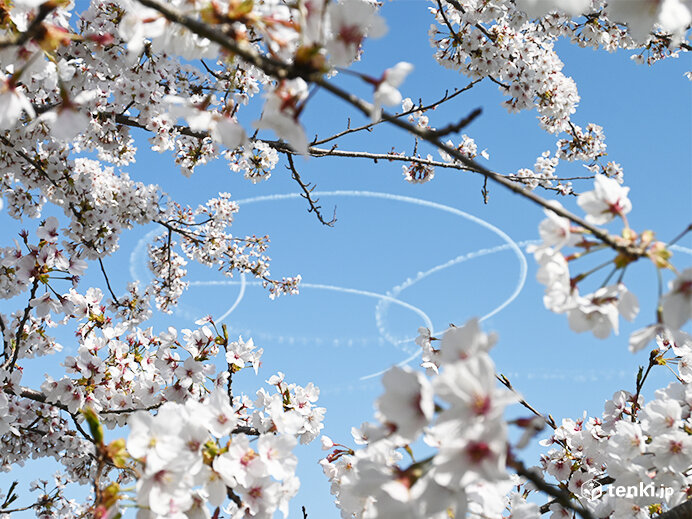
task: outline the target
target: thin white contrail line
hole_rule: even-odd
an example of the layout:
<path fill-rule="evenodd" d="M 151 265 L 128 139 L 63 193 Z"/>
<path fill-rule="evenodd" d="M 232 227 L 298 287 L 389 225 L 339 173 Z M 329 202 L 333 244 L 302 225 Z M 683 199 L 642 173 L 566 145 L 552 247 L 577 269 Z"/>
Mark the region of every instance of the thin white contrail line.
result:
<path fill-rule="evenodd" d="M 351 190 L 313 192 L 313 196 L 348 196 L 366 198 L 378 198 L 403 202 L 435 209 L 462 217 L 479 225 L 494 233 L 504 241 L 516 255 L 520 265 L 519 279 L 512 294 L 504 301 L 481 319 L 487 319 L 498 313 L 512 302 L 519 295 L 526 281 L 528 267 L 526 259 L 516 242 L 500 229 L 486 221 L 480 218 L 455 208 L 434 202 L 421 199 L 387 193 Z M 279 194 L 254 197 L 237 201 L 238 205 L 270 201 L 300 198 L 300 193 L 291 193 L 287 194 Z"/>
<path fill-rule="evenodd" d="M 685 253 L 691 255 L 692 255 L 692 249 L 674 244 L 669 247 L 670 249 Z"/>
<path fill-rule="evenodd" d="M 390 296 L 373 292 L 362 290 L 323 284 L 300 282 L 300 288 L 317 289 L 359 295 L 387 301 L 401 306 L 412 311 L 421 317 L 428 327 L 432 328 L 432 323 L 428 315 L 423 311 L 415 306 Z M 208 286 L 241 285 L 241 292 L 244 285 L 261 286 L 263 282 L 257 281 L 252 281 L 248 282 L 243 280 L 239 281 L 227 280 L 220 280 L 216 281 L 198 281 L 193 283 L 197 286 Z M 233 308 L 224 313 L 224 317 L 217 319 L 220 321 L 228 315 Z M 239 302 L 237 297 L 234 307 Z"/>
<path fill-rule="evenodd" d="M 223 315 L 218 318 L 218 321 L 221 322 L 229 316 L 236 308 L 240 304 L 244 297 L 247 284 L 246 277 L 245 273 L 242 273 L 240 277 L 240 290 L 237 297 L 235 301 L 232 305 Z"/>
<path fill-rule="evenodd" d="M 409 281 L 394 289 L 397 293 L 426 277 L 434 273 L 472 258 L 505 250 L 509 248 L 515 253 L 520 265 L 519 279 L 512 294 L 490 312 L 480 319 L 485 321 L 508 306 L 518 296 L 526 282 L 527 272 L 527 261 L 517 243 L 499 228 L 480 218 L 455 208 L 426 200 L 388 193 L 351 190 L 313 192 L 313 196 L 347 196 L 363 198 L 377 198 L 402 202 L 443 211 L 463 218 L 484 227 L 505 241 L 505 245 L 489 249 L 484 249 L 463 255 L 437 266 L 419 275 L 415 280 Z M 394 303 L 418 313 L 432 333 L 442 334 L 445 330 L 436 333 L 429 317 L 420 309 L 391 296 L 372 292 L 328 285 L 301 283 L 302 287 L 317 288 L 378 298 L 381 303 Z M 281 200 L 298 199 L 301 195 L 297 193 L 288 193 L 253 197 L 236 201 L 239 205 Z M 414 340 L 414 338 L 397 340 L 390 336 L 381 324 L 378 313 L 380 306 L 376 307 L 376 319 L 379 333 L 391 343 L 397 345 Z M 244 297 L 246 282 L 245 276 L 242 276 L 240 293 L 233 304 L 218 320 L 221 321 L 230 315 L 238 306 Z M 141 252 L 142 241 L 154 235 L 154 230 L 138 243 L 131 256 L 130 273 L 136 279 L 136 271 L 133 265 Z M 234 281 L 205 282 L 195 281 L 189 285 L 233 285 L 239 283 Z M 422 353 L 419 349 L 396 366 L 406 365 Z M 387 370 L 360 377 L 361 381 L 381 375 Z M 261 282 L 251 282 L 253 286 Z"/>
<path fill-rule="evenodd" d="M 512 248 L 511 244 L 507 243 L 491 248 L 486 248 L 466 253 L 444 263 L 433 267 L 427 271 L 423 272 L 419 272 L 415 278 L 410 278 L 400 285 L 387 292 L 387 295 L 397 296 L 404 290 L 412 286 L 427 277 L 442 270 L 464 262 L 469 260 L 507 250 Z M 381 312 L 387 308 L 387 302 L 379 302 L 376 311 L 376 317 L 379 329 L 381 326 L 382 317 Z M 532 244 L 540 243 L 540 240 L 525 240 L 520 242 L 515 242 L 518 246 L 523 247 Z M 482 321 L 487 319 L 496 314 L 499 310 L 496 308 L 479 319 Z M 399 343 L 412 342 L 413 338 L 398 340 Z M 386 334 L 386 331 L 380 333 Z"/>
<path fill-rule="evenodd" d="M 137 242 L 130 255 L 129 273 L 133 281 L 140 281 L 147 277 L 143 274 L 137 272 L 137 267 L 140 263 L 145 262 L 144 256 L 146 251 L 146 247 L 149 241 L 150 241 L 158 234 L 162 232 L 156 229 L 149 232 Z"/>
<path fill-rule="evenodd" d="M 381 309 L 391 303 L 397 304 L 413 311 L 422 317 L 432 332 L 433 328 L 429 317 L 421 309 L 395 298 L 400 292 L 432 274 L 471 259 L 511 249 L 520 261 L 520 279 L 514 291 L 504 302 L 480 319 L 485 320 L 501 311 L 515 299 L 525 284 L 527 271 L 526 260 L 519 247 L 538 242 L 537 240 L 527 240 L 517 243 L 502 231 L 486 221 L 457 209 L 434 202 L 398 195 L 365 191 L 329 191 L 312 193 L 317 196 L 345 196 L 377 198 L 399 201 L 436 209 L 460 216 L 484 227 L 503 239 L 507 243 L 488 249 L 481 249 L 464 254 L 419 274 L 413 279 L 409 279 L 384 295 L 371 292 L 328 285 L 301 283 L 301 287 L 322 289 L 367 296 L 380 299 L 376 308 L 376 317 L 380 334 L 391 343 L 396 344 L 411 342 L 413 338 L 394 340 L 381 325 Z M 189 284 L 194 286 L 215 285 L 240 285 L 240 291 L 233 305 L 217 320 L 221 321 L 228 317 L 239 305 L 243 299 L 247 284 L 258 286 L 260 282 L 247 282 L 245 275 L 241 274 L 241 281 L 193 281 Z M 130 256 L 130 274 L 133 279 L 144 279 L 137 271 L 137 265 L 141 263 L 144 247 L 159 231 L 154 230 L 148 233 L 137 243 Z M 238 205 L 270 201 L 296 199 L 300 198 L 300 193 L 289 193 L 254 197 L 237 201 Z M 671 245 L 669 249 L 691 255 L 692 249 L 678 245 Z M 396 365 L 405 365 L 420 355 L 419 351 Z M 380 375 L 387 370 L 361 377 L 360 382 Z M 527 378 L 534 378 L 535 374 L 529 373 Z"/>

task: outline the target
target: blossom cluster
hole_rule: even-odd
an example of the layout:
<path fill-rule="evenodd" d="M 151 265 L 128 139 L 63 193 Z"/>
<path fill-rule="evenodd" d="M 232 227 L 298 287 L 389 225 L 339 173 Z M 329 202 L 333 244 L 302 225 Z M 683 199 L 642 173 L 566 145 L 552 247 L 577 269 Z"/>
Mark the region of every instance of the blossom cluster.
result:
<path fill-rule="evenodd" d="M 299 482 L 295 474 L 297 459 L 291 451 L 297 443 L 297 437 L 310 421 L 308 428 L 313 429 L 319 424 L 310 413 L 310 400 L 300 400 L 301 410 L 289 409 L 292 393 L 287 387 L 287 395 L 280 393 L 275 397 L 263 393 L 259 396 L 268 414 L 260 413 L 249 419 L 245 415 L 250 404 L 243 398 L 231 400 L 223 387 L 217 387 L 204 401 L 188 400 L 184 403 L 167 402 L 158 409 L 155 417 L 145 411 L 138 411 L 129 420 L 130 431 L 126 444 L 127 453 L 142 473 L 137 482 L 136 502 L 146 516 L 153 518 L 211 517 L 208 507 L 219 510 L 231 495 L 233 499 L 222 509 L 231 517 L 271 518 L 277 509 L 288 516 L 288 503 L 298 490 Z M 261 428 L 237 428 L 248 421 L 257 423 Z M 288 401 L 287 409 L 273 403 L 278 399 Z"/>
<path fill-rule="evenodd" d="M 392 368 L 383 375 L 382 382 L 386 392 L 375 401 L 377 423 L 366 423 L 352 431 L 354 442 L 362 447 L 356 450 L 322 437 L 323 448 L 333 451 L 320 463 L 332 484 L 332 491 L 344 518 L 404 517 L 421 518 L 463 517 L 467 513 L 482 513 L 484 518 L 503 513 L 505 496 L 514 483 L 507 470 L 507 426 L 503 418 L 505 407 L 515 401 L 515 395 L 496 386 L 494 364 L 488 355 L 497 338 L 482 332 L 475 318 L 462 327 L 449 329 L 445 334 L 438 349 L 432 349 L 429 329 L 421 329 L 419 341 L 423 346 L 431 377 L 409 368 Z M 428 447 L 422 450 L 428 455 L 422 459 L 414 458 L 412 448 L 422 439 Z"/>
<path fill-rule="evenodd" d="M 296 461 L 290 450 L 299 442 L 310 443 L 323 427 L 324 409 L 315 406 L 320 391 L 312 384 L 303 387 L 285 382 L 282 372 L 267 379 L 271 390 L 260 388 L 254 401 L 245 395 L 231 396 L 229 377 L 247 367 L 258 369 L 262 350 L 257 350 L 252 341 L 229 341 L 225 329 L 220 337 L 212 320 L 204 319 L 197 330 L 184 330 L 180 341 L 174 328 L 155 336 L 148 330 L 136 329 L 129 334 L 123 326 L 110 326 L 104 316 L 100 293 L 91 293 L 88 299 L 72 294 L 75 301 L 81 299 L 88 320 L 81 329 L 78 355 L 66 357 L 64 365 L 68 375 L 56 381 L 47 376 L 41 387 L 44 403 L 27 398 L 35 394 L 20 386 L 21 371 L 3 372 L 3 391 L 0 401 L 0 432 L 3 438 L 2 466 L 20 463 L 30 457 L 59 455 L 65 481 L 87 484 L 98 474 L 106 478 L 98 453 L 118 470 L 121 482 L 136 475 L 137 491 L 135 502 L 153 518 L 184 517 L 194 509 L 202 517 L 210 517 L 207 507 L 221 507 L 229 491 L 237 497 L 225 509 L 232 516 L 270 517 L 277 508 L 287 513 L 288 501 L 299 488 L 295 473 Z M 75 419 L 85 409 L 97 416 L 100 423 L 110 428 L 126 425 L 130 428 L 125 451 L 120 439 L 100 448 L 98 437 L 86 438 L 75 435 L 59 410 L 64 410 Z M 219 371 L 211 361 L 223 345 L 227 369 Z M 117 490 L 117 498 L 107 506 L 111 514 L 128 494 Z M 249 444 L 250 437 L 258 439 L 256 448 Z"/>
<path fill-rule="evenodd" d="M 672 254 L 664 243 L 656 240 L 652 231 L 637 233 L 629 227 L 626 216 L 633 208 L 628 196 L 629 188 L 620 185 L 618 181 L 600 174 L 595 177 L 594 190 L 578 195 L 578 204 L 586 213 L 586 222 L 598 225 L 606 224 L 617 218 L 624 220 L 624 228 L 620 236 L 616 237 L 621 250 L 614 258 L 588 271 L 576 275 L 570 272 L 570 264 L 583 257 L 603 249 L 602 245 L 590 239 L 591 231 L 572 224 L 567 218 L 549 210 L 545 210 L 547 218 L 538 227 L 543 242 L 532 249 L 539 268 L 537 274 L 538 281 L 545 286 L 544 305 L 552 311 L 567 314 L 570 328 L 577 332 L 591 331 L 596 337 L 603 339 L 609 336 L 611 332 L 618 333 L 620 316 L 632 322 L 639 312 L 639 304 L 635 295 L 630 292 L 622 281 L 625 268 L 638 258 L 637 253 L 650 259 L 657 269 L 674 269 L 669 261 Z M 630 351 L 637 351 L 647 346 L 661 331 L 677 332 L 692 316 L 692 291 L 690 284 L 692 269 L 685 269 L 671 282 L 669 292 L 663 294 L 657 306 L 655 322 L 651 326 L 633 333 L 630 339 Z M 594 292 L 584 295 L 580 293 L 578 285 L 604 267 L 612 269 L 602 286 Z M 620 270 L 620 281 L 611 285 L 607 282 Z M 562 252 L 565 247 L 578 248 L 577 252 L 567 255 Z M 628 252 L 626 247 L 635 247 L 635 252 Z M 555 207 L 562 207 L 556 201 Z"/>
<path fill-rule="evenodd" d="M 677 340 L 664 333 L 657 338 L 657 346 L 650 355 L 656 365 L 677 364 L 679 379 L 656 391 L 653 399 L 645 403 L 642 394 L 621 390 L 606 401 L 603 416 L 576 419 L 564 419 L 549 438 L 540 442 L 551 450 L 541 456 L 540 471 L 548 478 L 553 478 L 580 499 L 581 504 L 591 510 L 594 517 L 616 519 L 646 519 L 686 501 L 692 491 L 692 481 L 689 472 L 692 456 L 692 437 L 690 433 L 690 397 L 692 393 L 690 365 L 692 358 L 692 339 L 686 334 L 677 334 Z M 582 492 L 595 482 L 599 482 L 600 495 L 592 496 Z M 608 485 L 623 491 L 610 491 Z M 556 506 L 555 512 L 563 513 Z"/>

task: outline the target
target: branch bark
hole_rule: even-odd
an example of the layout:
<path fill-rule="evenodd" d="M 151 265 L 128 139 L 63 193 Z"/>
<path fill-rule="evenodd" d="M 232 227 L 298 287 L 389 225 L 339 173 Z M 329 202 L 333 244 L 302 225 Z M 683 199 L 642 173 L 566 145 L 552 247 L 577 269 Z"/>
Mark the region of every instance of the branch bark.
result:
<path fill-rule="evenodd" d="M 222 47 L 261 69 L 266 73 L 278 79 L 287 79 L 300 77 L 321 87 L 352 106 L 366 117 L 370 117 L 374 107 L 369 103 L 335 85 L 323 77 L 321 72 L 300 67 L 264 56 L 248 44 L 240 44 L 223 32 L 188 16 L 175 9 L 156 0 L 137 0 L 142 4 L 157 11 L 170 21 L 181 25 L 198 35 L 218 44 Z M 444 151 L 472 171 L 482 175 L 515 193 L 587 230 L 599 240 L 614 250 L 636 259 L 645 255 L 646 251 L 639 247 L 623 243 L 619 238 L 587 222 L 582 218 L 561 207 L 556 207 L 547 200 L 524 188 L 514 182 L 492 171 L 460 153 L 454 148 L 445 144 L 430 130 L 420 128 L 389 114 L 383 112 L 382 119 Z"/>
<path fill-rule="evenodd" d="M 692 500 L 689 500 L 656 517 L 656 519 L 692 519 Z"/>

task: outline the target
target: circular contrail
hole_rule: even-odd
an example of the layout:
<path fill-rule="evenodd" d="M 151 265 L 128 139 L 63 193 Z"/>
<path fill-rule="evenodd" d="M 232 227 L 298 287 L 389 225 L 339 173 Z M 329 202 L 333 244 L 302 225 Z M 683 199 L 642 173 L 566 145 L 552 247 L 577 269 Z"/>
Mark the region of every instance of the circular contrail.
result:
<path fill-rule="evenodd" d="M 432 323 L 428 315 L 416 306 L 407 303 L 390 296 L 373 292 L 331 285 L 300 282 L 300 288 L 317 289 L 365 296 L 382 300 L 399 305 L 414 312 L 421 317 L 428 327 L 432 327 Z M 240 285 L 241 290 L 236 300 L 230 308 L 220 317 L 216 320 L 220 321 L 227 317 L 237 306 L 241 299 L 246 285 L 258 286 L 262 286 L 263 282 L 255 281 L 246 282 L 244 273 L 239 281 L 227 280 L 190 282 L 190 285 L 205 286 Z"/>
<path fill-rule="evenodd" d="M 338 191 L 325 191 L 312 193 L 315 197 L 324 196 L 347 196 L 363 198 L 377 198 L 402 202 L 443 211 L 463 218 L 479 225 L 494 233 L 504 241 L 506 247 L 513 251 L 519 262 L 520 268 L 519 277 L 514 290 L 502 303 L 480 319 L 481 321 L 490 318 L 505 308 L 518 297 L 526 282 L 528 268 L 526 259 L 518 244 L 503 231 L 481 218 L 455 208 L 438 203 L 416 198 L 388 193 L 352 190 L 340 190 Z M 289 193 L 254 197 L 237 201 L 238 205 L 262 202 L 300 198 L 300 193 Z M 411 338 L 398 341 L 392 338 L 381 325 L 381 320 L 377 319 L 377 308 L 376 311 L 376 321 L 380 332 L 391 344 L 398 344 L 415 340 Z M 433 273 L 466 260 L 460 257 L 450 262 L 434 267 L 425 273 L 419 280 Z M 396 365 L 399 366 L 406 365 L 421 354 L 421 351 L 416 351 Z M 382 370 L 359 378 L 365 380 L 382 374 L 387 370 Z M 441 334 L 448 329 L 436 332 L 433 327 L 428 326 L 432 334 Z"/>
<path fill-rule="evenodd" d="M 439 334 L 445 332 L 435 331 L 430 317 L 420 308 L 400 300 L 396 297 L 400 292 L 432 274 L 470 259 L 506 250 L 512 250 L 519 261 L 520 268 L 518 281 L 512 293 L 500 304 L 480 319 L 484 320 L 496 314 L 509 305 L 520 293 L 526 281 L 527 273 L 527 261 L 518 244 L 499 228 L 478 217 L 449 206 L 421 199 L 388 193 L 351 190 L 314 192 L 313 196 L 346 196 L 362 198 L 377 198 L 401 202 L 435 209 L 455 215 L 477 224 L 501 238 L 506 244 L 489 249 L 484 249 L 464 254 L 421 273 L 414 279 L 408 279 L 401 285 L 395 287 L 386 294 L 330 285 L 307 283 L 301 283 L 301 288 L 312 288 L 361 295 L 378 299 L 375 314 L 378 331 L 385 340 L 396 346 L 413 341 L 415 337 L 401 340 L 391 337 L 382 324 L 382 313 L 392 303 L 412 311 L 418 315 L 432 332 Z M 257 286 L 262 284 L 258 281 L 247 282 L 245 275 L 241 274 L 240 281 L 225 280 L 213 281 L 191 281 L 189 286 L 240 285 L 240 291 L 234 302 L 217 321 L 223 321 L 239 306 L 245 294 L 245 290 L 248 285 Z M 143 259 L 145 244 L 159 232 L 153 230 L 139 241 L 130 256 L 130 273 L 133 279 L 143 279 L 136 267 Z M 235 201 L 239 205 L 281 200 L 300 199 L 301 193 L 288 193 L 253 197 Z M 406 365 L 421 354 L 418 349 L 396 365 Z M 387 370 L 383 370 L 359 378 L 361 381 L 379 376 Z M 412 353 L 407 349 L 403 349 L 407 353 Z"/>

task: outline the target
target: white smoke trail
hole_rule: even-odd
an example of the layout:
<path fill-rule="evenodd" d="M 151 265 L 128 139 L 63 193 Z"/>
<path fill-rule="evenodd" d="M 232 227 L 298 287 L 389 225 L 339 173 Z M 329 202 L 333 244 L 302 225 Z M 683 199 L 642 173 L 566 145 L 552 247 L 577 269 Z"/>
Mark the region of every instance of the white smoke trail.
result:
<path fill-rule="evenodd" d="M 400 285 L 395 287 L 385 294 L 396 297 L 404 290 L 412 286 L 427 277 L 433 274 L 445 269 L 472 259 L 511 249 L 512 245 L 506 242 L 506 244 L 487 249 L 481 249 L 461 255 L 445 263 L 433 267 L 427 271 L 423 272 L 419 272 L 415 278 L 410 278 Z M 378 328 L 383 335 L 387 333 L 382 324 L 383 318 L 382 313 L 387 309 L 388 303 L 381 300 L 376 309 L 376 320 L 378 324 Z M 540 243 L 540 240 L 526 240 L 515 243 L 522 248 L 532 244 Z M 481 321 L 489 318 L 498 312 L 498 306 L 492 311 L 480 318 Z M 398 343 L 413 342 L 414 338 L 402 339 L 397 341 Z"/>
<path fill-rule="evenodd" d="M 431 332 L 440 334 L 445 332 L 435 331 L 430 317 L 419 308 L 395 298 L 401 291 L 434 273 L 473 258 L 509 249 L 513 251 L 519 262 L 520 268 L 518 281 L 511 295 L 482 318 L 483 321 L 496 314 L 509 305 L 520 293 L 526 281 L 527 271 L 527 262 L 518 244 L 500 229 L 480 218 L 455 208 L 421 199 L 387 193 L 350 190 L 314 192 L 313 196 L 344 196 L 362 198 L 376 198 L 407 203 L 434 209 L 455 215 L 477 224 L 495 234 L 506 243 L 492 249 L 484 249 L 466 254 L 434 267 L 423 273 L 419 273 L 415 279 L 409 279 L 386 294 L 382 294 L 361 290 L 328 285 L 301 283 L 301 288 L 313 288 L 360 295 L 379 299 L 375 314 L 378 331 L 386 340 L 396 346 L 411 342 L 416 338 L 399 340 L 391 336 L 382 325 L 381 309 L 386 309 L 392 302 L 419 315 Z M 241 274 L 241 281 L 191 281 L 190 286 L 236 285 L 240 284 L 240 291 L 234 302 L 218 320 L 220 322 L 227 318 L 239 305 L 244 298 L 246 285 L 260 286 L 261 282 L 247 282 L 245 276 Z M 136 264 L 140 263 L 146 242 L 155 236 L 156 231 L 152 231 L 139 241 L 130 258 L 130 274 L 135 279 L 142 279 L 137 271 Z M 300 192 L 253 197 L 236 201 L 239 205 L 301 198 Z M 406 365 L 421 354 L 419 349 L 397 364 L 399 366 Z M 381 375 L 384 370 L 359 378 L 363 381 Z M 404 349 L 408 354 L 411 350 Z"/>
<path fill-rule="evenodd" d="M 373 292 L 362 290 L 323 284 L 310 283 L 300 282 L 300 288 L 314 289 L 318 289 L 357 295 L 384 300 L 396 304 L 412 311 L 421 317 L 427 327 L 432 327 L 432 322 L 427 314 L 416 306 L 407 303 L 390 296 Z M 258 281 L 245 281 L 244 276 L 241 281 L 226 280 L 210 281 L 203 281 L 191 282 L 190 285 L 201 286 L 241 285 L 241 292 L 231 308 L 221 317 L 217 320 L 219 321 L 228 316 L 235 308 L 244 293 L 244 285 L 257 286 L 262 286 L 262 282 Z"/>
<path fill-rule="evenodd" d="M 483 227 L 500 237 L 513 252 L 519 261 L 520 269 L 518 281 L 512 294 L 499 305 L 481 319 L 488 319 L 502 310 L 518 297 L 525 283 L 528 269 L 526 259 L 516 242 L 500 229 L 481 218 L 475 216 L 455 208 L 438 203 L 416 198 L 387 193 L 351 190 L 341 190 L 339 191 L 332 191 L 314 192 L 313 195 L 317 197 L 330 196 L 346 196 L 364 198 L 377 198 L 402 202 L 434 209 L 456 215 Z M 291 193 L 260 196 L 239 200 L 238 205 L 262 202 L 300 198 L 300 193 Z M 437 271 L 447 267 L 441 265 L 433 268 Z M 429 271 L 428 275 L 433 273 Z"/>

